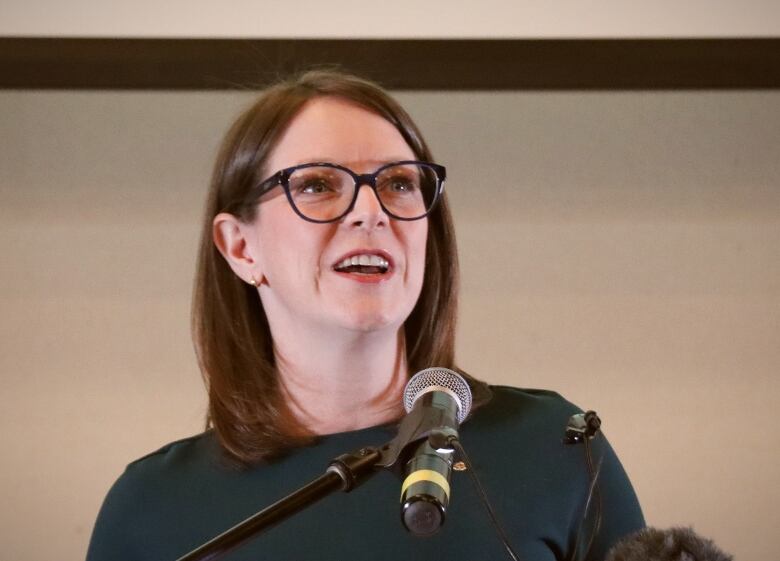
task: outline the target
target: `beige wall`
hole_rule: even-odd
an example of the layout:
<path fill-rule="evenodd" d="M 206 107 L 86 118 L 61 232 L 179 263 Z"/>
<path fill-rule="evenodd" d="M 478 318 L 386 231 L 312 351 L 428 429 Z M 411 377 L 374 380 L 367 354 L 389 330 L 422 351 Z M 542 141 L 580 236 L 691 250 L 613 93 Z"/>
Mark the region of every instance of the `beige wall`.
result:
<path fill-rule="evenodd" d="M 492 382 L 555 389 L 582 406 L 599 411 L 653 525 L 691 524 L 745 561 L 771 560 L 779 547 L 774 511 L 780 497 L 776 482 L 780 437 L 774 425 L 780 396 L 780 92 L 565 93 L 405 93 L 400 96 L 426 132 L 439 160 L 448 166 L 464 271 L 459 356 L 467 370 Z M 0 280 L 0 450 L 0 520 L 4 557 L 15 561 L 74 560 L 83 558 L 91 527 L 105 492 L 127 462 L 171 440 L 200 431 L 205 401 L 188 336 L 188 308 L 199 214 L 214 149 L 229 120 L 252 95 L 234 93 L 0 92 L 0 242 L 4 251 Z"/>
<path fill-rule="evenodd" d="M 458 0 L 397 0 L 388 6 L 344 0 L 319 1 L 315 0 L 225 0 L 219 3 L 205 0 L 116 0 L 111 2 L 35 0 L 3 0 L 0 4 L 0 35 L 44 36 L 155 37 L 223 37 L 304 38 L 480 38 L 739 37 L 777 36 L 780 32 L 780 4 L 775 0 L 624 0 Z"/>

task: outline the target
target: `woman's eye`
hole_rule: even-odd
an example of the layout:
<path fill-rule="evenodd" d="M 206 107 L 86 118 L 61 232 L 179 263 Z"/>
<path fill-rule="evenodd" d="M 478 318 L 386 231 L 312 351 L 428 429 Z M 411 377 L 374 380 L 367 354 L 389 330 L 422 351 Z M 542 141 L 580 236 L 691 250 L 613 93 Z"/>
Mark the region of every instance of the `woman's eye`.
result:
<path fill-rule="evenodd" d="M 319 194 L 328 192 L 332 190 L 330 186 L 327 181 L 320 179 L 315 180 L 311 180 L 306 182 L 299 187 L 299 192 L 307 194 Z"/>
<path fill-rule="evenodd" d="M 391 191 L 400 193 L 407 192 L 414 192 L 417 188 L 416 183 L 412 180 L 408 178 L 398 177 L 394 178 L 391 178 L 386 184 L 385 188 Z"/>

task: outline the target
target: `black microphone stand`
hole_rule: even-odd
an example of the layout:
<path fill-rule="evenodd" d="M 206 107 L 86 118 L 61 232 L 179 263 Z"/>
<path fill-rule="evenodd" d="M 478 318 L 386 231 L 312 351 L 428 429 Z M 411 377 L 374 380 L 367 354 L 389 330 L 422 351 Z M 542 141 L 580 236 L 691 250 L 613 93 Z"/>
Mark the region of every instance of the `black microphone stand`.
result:
<path fill-rule="evenodd" d="M 296 491 L 243 521 L 187 554 L 176 561 L 210 561 L 218 558 L 264 531 L 283 521 L 321 499 L 338 490 L 349 492 L 365 481 L 377 471 L 377 466 L 383 453 L 376 448 L 367 447 L 355 452 L 342 455 L 331 461 L 325 473 Z"/>
<path fill-rule="evenodd" d="M 336 491 L 349 492 L 366 481 L 380 469 L 392 469 L 403 464 L 400 460 L 413 445 L 433 434 L 438 434 L 442 419 L 432 415 L 425 415 L 422 409 L 415 409 L 402 420 L 396 438 L 379 448 L 365 447 L 355 452 L 339 456 L 330 462 L 324 474 L 296 491 L 248 518 L 192 551 L 177 559 L 177 561 L 211 561 L 216 559 L 261 533 Z"/>

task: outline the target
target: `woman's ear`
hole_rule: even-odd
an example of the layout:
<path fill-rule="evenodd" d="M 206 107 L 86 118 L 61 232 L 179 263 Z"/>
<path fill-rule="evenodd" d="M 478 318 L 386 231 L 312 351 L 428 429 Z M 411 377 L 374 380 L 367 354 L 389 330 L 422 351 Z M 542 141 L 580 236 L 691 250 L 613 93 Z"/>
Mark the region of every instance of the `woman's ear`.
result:
<path fill-rule="evenodd" d="M 230 213 L 219 213 L 212 222 L 212 235 L 214 243 L 235 274 L 244 281 L 255 286 L 259 286 L 263 280 L 262 268 L 255 244 L 251 243 L 247 238 L 249 232 L 246 224 Z"/>

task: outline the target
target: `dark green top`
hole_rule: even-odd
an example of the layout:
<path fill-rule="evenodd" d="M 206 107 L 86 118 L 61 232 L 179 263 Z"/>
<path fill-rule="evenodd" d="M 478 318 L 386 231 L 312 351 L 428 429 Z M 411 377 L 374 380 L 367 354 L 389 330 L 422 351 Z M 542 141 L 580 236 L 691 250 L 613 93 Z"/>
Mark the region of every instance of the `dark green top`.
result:
<path fill-rule="evenodd" d="M 381 445 L 395 437 L 395 427 L 376 427 L 322 437 L 315 445 L 297 450 L 282 460 L 241 472 L 220 462 L 219 446 L 211 432 L 172 443 L 130 465 L 108 493 L 97 520 L 87 556 L 87 561 L 172 561 L 324 473 L 331 458 L 370 445 Z M 493 387 L 494 397 L 462 425 L 459 436 L 521 561 L 542 561 L 574 559 L 572 550 L 585 507 L 589 481 L 583 444 L 565 445 L 562 439 L 568 418 L 580 410 L 553 392 L 522 389 Z M 509 559 L 466 472 L 452 472 L 451 498 L 445 524 L 436 536 L 421 539 L 408 534 L 400 524 L 400 478 L 383 471 L 351 493 L 336 493 L 223 557 L 228 560 L 341 560 L 345 559 L 396 560 L 490 560 Z M 644 526 L 644 520 L 633 489 L 617 457 L 601 435 L 592 441 L 594 463 L 603 456 L 600 478 L 602 520 L 588 559 L 601 560 L 610 546 L 621 537 Z M 590 520 L 580 544 L 589 541 Z"/>

